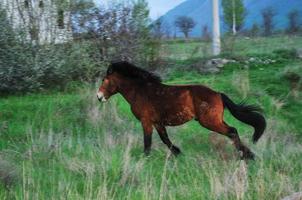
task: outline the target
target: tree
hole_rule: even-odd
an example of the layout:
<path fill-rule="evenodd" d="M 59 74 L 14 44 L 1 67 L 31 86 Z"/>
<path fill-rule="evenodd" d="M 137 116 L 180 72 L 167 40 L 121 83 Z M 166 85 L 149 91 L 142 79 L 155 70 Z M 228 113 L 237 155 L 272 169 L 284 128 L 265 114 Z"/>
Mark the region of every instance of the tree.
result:
<path fill-rule="evenodd" d="M 208 26 L 206 25 L 205 24 L 202 28 L 202 40 L 206 41 L 210 41 L 211 38 Z"/>
<path fill-rule="evenodd" d="M 272 35 L 273 30 L 274 26 L 273 19 L 276 14 L 276 12 L 270 7 L 268 7 L 264 9 L 263 8 L 262 13 L 263 22 L 264 34 L 265 36 L 269 36 Z"/>
<path fill-rule="evenodd" d="M 80 36 L 93 41 L 100 53 L 101 60 L 105 61 L 118 60 L 125 60 L 146 66 L 154 60 L 155 45 L 152 41 L 151 30 L 148 5 L 146 0 L 136 0 L 126 3 L 114 2 L 106 8 L 104 7 L 95 8 L 87 15 L 82 16 L 82 20 L 79 20 L 79 25 L 82 29 Z"/>
<path fill-rule="evenodd" d="M 299 30 L 299 11 L 297 10 L 292 10 L 292 11 L 288 13 L 288 18 L 289 24 L 288 29 L 288 33 L 293 34 L 298 32 Z"/>
<path fill-rule="evenodd" d="M 186 39 L 189 37 L 189 32 L 191 32 L 191 30 L 195 27 L 196 23 L 194 21 L 191 17 L 183 16 L 178 17 L 175 21 L 175 26 L 180 29 L 180 30 L 184 35 Z"/>
<path fill-rule="evenodd" d="M 72 0 L 74 1 L 70 1 L 69 9 L 70 9 L 72 21 L 72 26 L 74 37 L 77 37 L 77 34 L 82 31 L 78 29 L 81 27 L 78 24 L 81 19 L 90 15 L 92 11 L 95 7 L 95 5 L 92 0 Z"/>
<path fill-rule="evenodd" d="M 153 38 L 154 37 L 160 39 L 164 36 L 165 32 L 164 34 L 163 25 L 163 20 L 160 18 L 156 20 L 152 25 Z"/>
<path fill-rule="evenodd" d="M 215 55 L 215 56 L 220 54 L 221 50 L 220 32 L 220 26 L 219 11 L 219 7 L 218 0 L 212 0 L 212 5 L 213 23 L 213 55 Z"/>
<path fill-rule="evenodd" d="M 135 30 L 141 37 L 145 37 L 144 38 L 149 36 L 150 29 L 149 24 L 150 24 L 149 13 L 150 12 L 148 6 L 148 4 L 146 0 L 136 0 L 134 3 L 132 10 L 132 17 L 131 21 L 133 30 Z"/>
<path fill-rule="evenodd" d="M 151 35 L 150 23 L 149 12 L 150 14 L 148 3 L 146 0 L 135 0 L 132 9 L 132 15 L 130 21 L 131 27 L 130 25 L 131 30 L 129 31 L 133 31 L 134 37 L 135 39 L 136 37 L 136 42 L 135 46 L 136 46 L 137 55 L 139 55 L 138 51 L 139 52 L 145 52 L 142 54 L 140 54 L 140 57 L 135 57 L 136 61 L 142 62 L 142 60 L 146 61 L 149 60 L 148 55 L 147 55 L 149 51 L 149 47 L 151 39 L 150 35 Z M 144 64 L 146 63 L 141 63 Z"/>
<path fill-rule="evenodd" d="M 242 0 L 222 0 L 223 14 L 224 20 L 230 30 L 232 30 L 233 34 L 236 35 L 237 31 L 238 31 L 243 27 L 245 15 L 246 15 L 246 10 L 245 8 Z"/>
<path fill-rule="evenodd" d="M 94 0 L 72 0 L 74 1 L 70 1 L 70 5 L 67 5 L 70 7 L 70 11 L 74 14 L 80 14 L 82 12 L 87 11 L 87 10 L 92 8 L 96 6 L 95 5 L 93 1 Z"/>
<path fill-rule="evenodd" d="M 251 29 L 250 30 L 250 35 L 251 37 L 255 37 L 259 35 L 260 28 L 259 27 L 257 23 L 254 23 Z"/>
<path fill-rule="evenodd" d="M 166 38 L 170 38 L 171 36 L 171 32 L 170 28 L 169 23 L 161 18 L 158 19 L 154 22 L 153 22 L 151 26 L 152 30 L 153 37 L 158 38 L 156 39 L 161 39 L 165 37 Z"/>

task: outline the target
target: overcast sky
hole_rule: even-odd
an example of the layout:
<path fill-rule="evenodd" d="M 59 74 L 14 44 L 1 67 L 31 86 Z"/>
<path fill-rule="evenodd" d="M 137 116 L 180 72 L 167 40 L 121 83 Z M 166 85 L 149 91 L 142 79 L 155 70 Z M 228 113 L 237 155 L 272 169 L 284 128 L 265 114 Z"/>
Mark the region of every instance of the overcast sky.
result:
<path fill-rule="evenodd" d="M 164 14 L 168 11 L 181 3 L 185 1 L 186 0 L 147 0 L 149 4 L 150 10 L 150 17 L 153 19 L 155 19 Z M 93 0 L 97 3 L 100 4 L 101 1 L 101 4 L 104 3 L 112 1 L 113 0 Z"/>

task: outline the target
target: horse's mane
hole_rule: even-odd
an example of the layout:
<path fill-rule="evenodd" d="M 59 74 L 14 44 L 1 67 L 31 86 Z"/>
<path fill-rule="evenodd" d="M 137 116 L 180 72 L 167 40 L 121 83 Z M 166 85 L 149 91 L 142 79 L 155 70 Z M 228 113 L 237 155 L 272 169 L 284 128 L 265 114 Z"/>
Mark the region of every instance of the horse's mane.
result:
<path fill-rule="evenodd" d="M 159 83 L 162 81 L 160 77 L 157 75 L 151 72 L 149 72 L 141 68 L 137 67 L 133 64 L 130 63 L 126 61 L 122 61 L 118 62 L 115 62 L 110 65 L 107 71 L 107 75 L 111 74 L 114 72 L 116 72 L 126 77 L 140 82 L 147 83 Z"/>

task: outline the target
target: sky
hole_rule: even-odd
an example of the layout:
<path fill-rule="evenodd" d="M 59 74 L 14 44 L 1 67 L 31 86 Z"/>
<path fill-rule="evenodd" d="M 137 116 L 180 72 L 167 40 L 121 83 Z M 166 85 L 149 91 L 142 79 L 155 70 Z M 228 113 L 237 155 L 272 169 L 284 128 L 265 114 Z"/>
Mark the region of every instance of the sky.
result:
<path fill-rule="evenodd" d="M 150 16 L 152 19 L 156 19 L 162 15 L 163 15 L 168 11 L 181 3 L 185 1 L 186 0 L 148 0 L 149 5 L 150 9 Z"/>
<path fill-rule="evenodd" d="M 147 0 L 149 5 L 150 11 L 150 15 L 151 19 L 155 20 L 156 19 L 162 15 L 163 15 L 168 11 L 181 3 L 185 1 L 186 0 Z M 105 4 L 111 1 L 112 0 L 93 0 L 98 4 Z"/>

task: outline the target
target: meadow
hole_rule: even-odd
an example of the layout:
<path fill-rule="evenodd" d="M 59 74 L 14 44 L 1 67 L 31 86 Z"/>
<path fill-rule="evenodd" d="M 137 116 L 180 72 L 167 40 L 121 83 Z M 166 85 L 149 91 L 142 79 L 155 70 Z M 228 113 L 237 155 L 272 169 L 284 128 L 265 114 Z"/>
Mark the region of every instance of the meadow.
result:
<path fill-rule="evenodd" d="M 64 91 L 47 91 L 39 93 L 1 97 L 0 102 L 0 199 L 138 199 L 248 199 L 271 200 L 278 199 L 302 190 L 302 154 L 301 111 L 302 105 L 301 84 L 291 82 L 292 74 L 301 75 L 302 60 L 292 55 L 290 49 L 295 48 L 302 48 L 301 37 L 278 37 L 274 38 L 238 39 L 234 46 L 237 62 L 227 64 L 219 74 L 200 74 L 194 65 L 199 60 L 202 53 L 209 48 L 209 43 L 197 41 L 168 41 L 162 46 L 163 55 L 168 60 L 165 65 L 157 70 L 168 84 L 185 84 L 196 83 L 203 84 L 227 94 L 236 102 L 246 99 L 248 103 L 259 105 L 263 109 L 268 125 L 264 135 L 257 144 L 252 144 L 251 139 L 253 130 L 235 119 L 226 111 L 225 116 L 228 123 L 237 128 L 244 143 L 248 145 L 256 155 L 256 160 L 247 162 L 241 160 L 228 139 L 203 128 L 196 122 L 191 122 L 179 127 L 172 127 L 167 130 L 170 138 L 184 153 L 178 157 L 171 156 L 166 146 L 161 142 L 157 133 L 153 132 L 153 142 L 151 156 L 145 157 L 143 153 L 143 136 L 140 124 L 132 115 L 129 106 L 120 95 L 113 96 L 107 103 L 99 103 L 95 95 L 101 81 L 94 84 L 73 83 Z"/>

